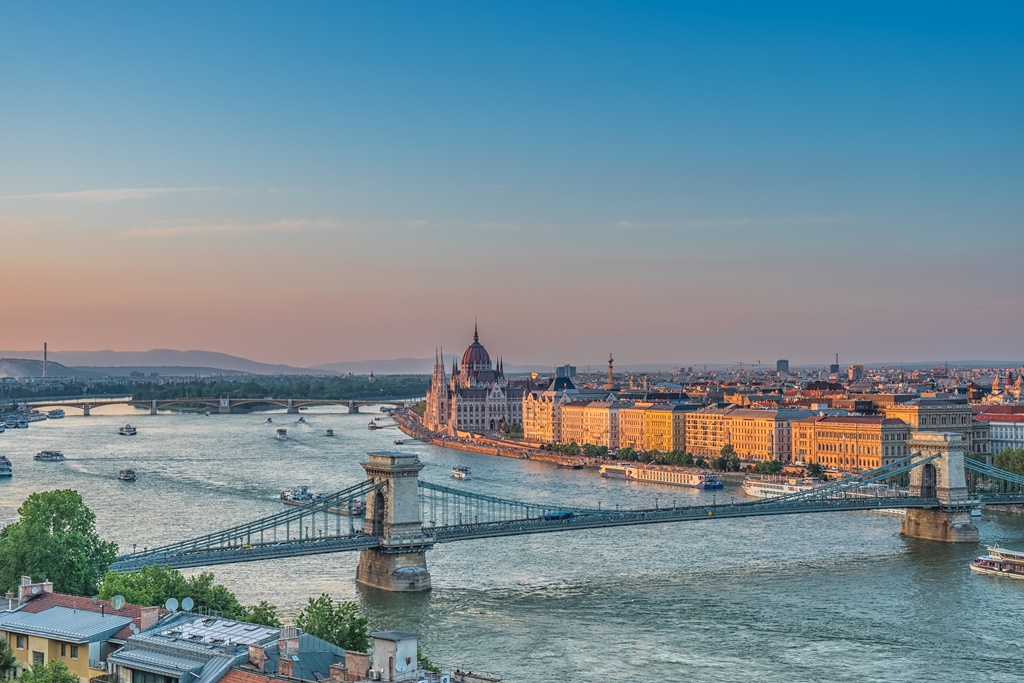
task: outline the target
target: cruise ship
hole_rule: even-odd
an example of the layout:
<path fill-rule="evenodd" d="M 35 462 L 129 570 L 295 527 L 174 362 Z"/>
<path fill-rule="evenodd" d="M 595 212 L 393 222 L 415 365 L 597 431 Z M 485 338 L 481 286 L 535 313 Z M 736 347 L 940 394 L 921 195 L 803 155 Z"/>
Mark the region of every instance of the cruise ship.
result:
<path fill-rule="evenodd" d="M 59 419 L 65 417 L 65 410 L 59 408 L 51 410 L 47 413 L 49 419 Z"/>
<path fill-rule="evenodd" d="M 681 469 L 664 467 L 635 465 L 614 464 L 616 465 L 601 465 L 600 470 L 601 476 L 607 478 L 622 478 L 627 480 L 687 487 L 701 489 L 716 489 L 723 488 L 724 484 L 720 476 L 716 473 L 693 469 Z"/>
<path fill-rule="evenodd" d="M 5 455 L 0 455 L 0 478 L 9 478 L 13 476 L 13 470 L 12 465 L 9 459 Z"/>
<path fill-rule="evenodd" d="M 34 459 L 38 461 L 49 462 L 60 462 L 66 459 L 61 451 L 43 450 L 35 455 Z"/>
<path fill-rule="evenodd" d="M 749 478 L 742 483 L 742 489 L 747 495 L 757 498 L 770 498 L 809 491 L 823 484 L 823 482 L 813 479 L 799 478 L 753 479 Z"/>

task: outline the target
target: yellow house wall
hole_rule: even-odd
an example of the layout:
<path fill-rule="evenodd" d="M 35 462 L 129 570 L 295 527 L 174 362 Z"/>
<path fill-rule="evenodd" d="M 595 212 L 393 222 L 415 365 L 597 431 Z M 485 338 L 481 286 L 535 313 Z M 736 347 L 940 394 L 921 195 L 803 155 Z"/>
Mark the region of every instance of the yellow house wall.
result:
<path fill-rule="evenodd" d="M 0 632 L 7 639 L 11 651 L 17 659 L 19 670 L 32 665 L 34 652 L 42 652 L 44 656 L 44 664 L 54 660 L 62 661 L 68 668 L 70 672 L 77 676 L 83 683 L 87 683 L 92 677 L 103 675 L 108 672 L 101 670 L 94 670 L 89 668 L 89 645 L 85 643 L 81 644 L 75 644 L 78 648 L 78 656 L 75 660 L 71 656 L 72 643 L 62 642 L 65 646 L 65 655 L 61 656 L 61 649 L 62 641 L 49 639 L 38 636 L 24 635 L 25 647 L 18 649 L 17 644 L 18 634 L 10 632 Z"/>

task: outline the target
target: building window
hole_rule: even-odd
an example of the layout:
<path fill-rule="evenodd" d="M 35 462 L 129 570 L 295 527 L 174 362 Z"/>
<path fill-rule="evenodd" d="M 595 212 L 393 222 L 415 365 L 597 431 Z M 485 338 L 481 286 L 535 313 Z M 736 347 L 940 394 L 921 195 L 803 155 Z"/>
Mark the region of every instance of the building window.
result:
<path fill-rule="evenodd" d="M 78 659 L 78 654 L 79 646 L 77 645 L 72 645 L 71 648 L 71 658 L 74 659 Z"/>
<path fill-rule="evenodd" d="M 66 645 L 65 643 L 61 643 L 61 657 L 66 657 Z"/>
<path fill-rule="evenodd" d="M 44 653 L 35 651 L 32 653 L 33 657 L 33 666 L 42 666 L 44 663 Z"/>
<path fill-rule="evenodd" d="M 16 645 L 17 649 L 25 649 L 27 644 L 27 637 L 23 635 L 17 635 L 16 641 Z"/>

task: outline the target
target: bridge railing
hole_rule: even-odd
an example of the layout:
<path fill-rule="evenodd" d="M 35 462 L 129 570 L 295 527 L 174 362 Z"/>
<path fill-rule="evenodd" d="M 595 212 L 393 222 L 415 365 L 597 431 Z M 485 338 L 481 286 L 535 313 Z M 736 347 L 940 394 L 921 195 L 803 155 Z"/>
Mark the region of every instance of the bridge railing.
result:
<path fill-rule="evenodd" d="M 985 492 L 979 491 L 979 493 L 987 494 L 992 493 L 1005 495 L 1024 494 L 1024 476 L 1006 471 L 973 459 L 964 459 L 965 470 L 979 474 L 989 487 L 997 482 L 1001 482 L 1002 491 Z"/>

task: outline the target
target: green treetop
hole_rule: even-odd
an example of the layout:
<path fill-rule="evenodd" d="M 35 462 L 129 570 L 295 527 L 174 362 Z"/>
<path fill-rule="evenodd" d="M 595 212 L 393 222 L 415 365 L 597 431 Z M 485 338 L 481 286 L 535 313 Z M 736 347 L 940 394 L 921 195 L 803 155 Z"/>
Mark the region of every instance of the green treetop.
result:
<path fill-rule="evenodd" d="M 83 596 L 95 595 L 99 579 L 116 556 L 116 544 L 101 540 L 95 529 L 95 515 L 85 504 L 78 492 L 73 490 L 58 490 L 32 494 L 19 509 L 19 521 L 6 526 L 0 533 L 0 584 L 7 589 L 13 589 L 19 582 L 20 576 L 31 576 L 33 581 L 52 580 L 55 591 Z"/>

